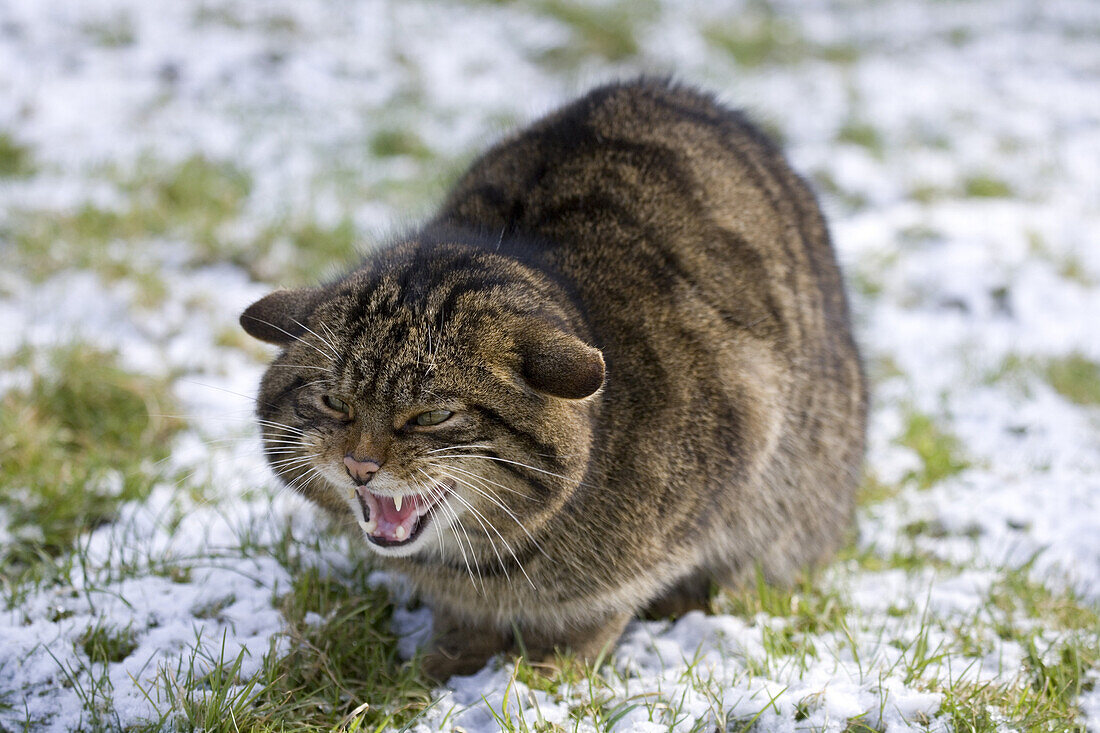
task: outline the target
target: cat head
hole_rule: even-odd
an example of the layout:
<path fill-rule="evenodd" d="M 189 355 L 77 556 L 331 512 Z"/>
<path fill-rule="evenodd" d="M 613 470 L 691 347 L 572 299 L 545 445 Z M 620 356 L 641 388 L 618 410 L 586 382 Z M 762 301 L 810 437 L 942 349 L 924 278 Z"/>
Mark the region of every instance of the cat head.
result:
<path fill-rule="evenodd" d="M 258 408 L 268 462 L 282 479 L 339 518 L 358 522 L 369 545 L 384 556 L 436 553 L 468 562 L 501 559 L 532 541 L 537 530 L 579 484 L 585 467 L 605 369 L 602 354 L 579 337 L 567 298 L 549 279 L 511 259 L 461 245 L 408 243 L 387 251 L 341 279 L 320 288 L 276 291 L 246 309 L 239 320 L 250 335 L 283 348 L 262 379 Z"/>

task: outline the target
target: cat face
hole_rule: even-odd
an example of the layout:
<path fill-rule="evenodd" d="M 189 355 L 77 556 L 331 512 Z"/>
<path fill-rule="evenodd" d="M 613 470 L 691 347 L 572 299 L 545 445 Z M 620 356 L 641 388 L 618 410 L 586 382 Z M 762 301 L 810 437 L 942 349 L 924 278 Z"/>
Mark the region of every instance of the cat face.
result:
<path fill-rule="evenodd" d="M 281 479 L 344 521 L 357 523 L 368 545 L 384 557 L 430 553 L 468 564 L 500 561 L 536 540 L 538 529 L 580 481 L 587 458 L 596 394 L 605 377 L 601 354 L 567 331 L 567 315 L 544 301 L 547 284 L 501 259 L 468 253 L 460 247 L 425 249 L 411 245 L 323 289 L 275 292 L 247 309 L 240 320 L 249 334 L 284 347 L 263 378 L 258 406 L 268 460 Z"/>

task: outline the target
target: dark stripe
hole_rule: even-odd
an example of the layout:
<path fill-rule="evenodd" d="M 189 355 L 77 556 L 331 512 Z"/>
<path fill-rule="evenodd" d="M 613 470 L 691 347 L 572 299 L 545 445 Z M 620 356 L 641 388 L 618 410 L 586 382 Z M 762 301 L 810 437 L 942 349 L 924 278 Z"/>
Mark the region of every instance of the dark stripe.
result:
<path fill-rule="evenodd" d="M 452 286 L 442 302 L 436 310 L 432 323 L 437 324 L 440 330 L 454 318 L 458 301 L 467 294 L 484 292 L 496 287 L 505 288 L 515 284 L 515 280 L 496 276 L 487 276 L 478 272 Z"/>
<path fill-rule="evenodd" d="M 655 103 L 712 131 L 717 130 L 721 134 L 715 135 L 717 142 L 737 161 L 756 189 L 762 193 L 777 216 L 781 216 L 783 197 L 773 192 L 766 179 L 764 172 L 774 179 L 775 175 L 770 169 L 769 160 L 758 161 L 753 159 L 748 151 L 742 149 L 734 143 L 733 138 L 747 138 L 757 145 L 764 156 L 780 157 L 777 149 L 771 141 L 736 112 L 715 107 L 713 114 L 709 115 L 663 97 L 654 97 Z M 797 262 L 798 258 L 786 237 L 779 237 L 788 262 Z M 786 284 L 792 293 L 797 291 L 795 268 L 790 268 Z M 806 241 L 800 222 L 797 222 L 800 236 Z M 789 191 L 783 190 L 783 194 L 789 198 Z M 784 186 L 777 180 L 775 185 Z"/>
<path fill-rule="evenodd" d="M 488 407 L 480 405 L 472 405 L 471 409 L 486 419 L 501 426 L 510 434 L 521 438 L 532 455 L 551 461 L 556 465 L 560 465 L 561 461 L 556 446 L 550 443 L 546 443 L 540 440 L 531 432 L 520 429 L 505 417 Z"/>
<path fill-rule="evenodd" d="M 301 387 L 305 382 L 305 378 L 301 376 L 296 376 L 289 384 L 278 392 L 273 399 L 274 403 L 284 398 L 289 393 Z M 266 403 L 270 405 L 273 403 Z"/>
<path fill-rule="evenodd" d="M 535 489 L 537 495 L 544 498 L 549 497 L 554 493 L 541 479 L 536 477 L 544 474 L 513 463 L 510 459 L 505 459 L 491 450 L 482 449 L 481 453 L 487 456 L 496 465 L 516 476 Z"/>
<path fill-rule="evenodd" d="M 409 375 L 422 372 L 424 367 L 420 364 L 414 361 L 405 364 L 398 368 L 385 379 L 381 393 L 373 391 L 369 393 L 378 397 L 383 397 L 387 399 L 392 399 L 394 395 L 394 390 L 398 382 L 403 378 Z"/>

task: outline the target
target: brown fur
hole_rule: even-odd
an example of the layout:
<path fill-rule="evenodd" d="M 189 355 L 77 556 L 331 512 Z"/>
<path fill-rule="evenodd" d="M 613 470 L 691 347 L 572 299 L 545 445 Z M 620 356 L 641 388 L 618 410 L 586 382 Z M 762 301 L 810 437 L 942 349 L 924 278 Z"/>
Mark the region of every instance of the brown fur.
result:
<path fill-rule="evenodd" d="M 285 346 L 262 382 L 259 407 L 270 457 L 282 478 L 349 526 L 357 517 L 341 462 L 348 451 L 383 458 L 371 490 L 401 492 L 450 472 L 468 482 L 457 489 L 474 508 L 407 556 L 379 559 L 405 574 L 435 606 L 438 636 L 431 664 L 438 675 L 471 670 L 510 645 L 516 628 L 532 656 L 565 645 L 590 658 L 617 638 L 627 620 L 647 608 L 658 614 L 703 603 L 711 583 L 739 583 L 757 566 L 773 582 L 790 582 L 799 569 L 829 557 L 849 528 L 863 448 L 866 393 L 842 284 L 822 215 L 812 194 L 773 145 L 736 113 L 689 89 L 647 80 L 601 88 L 493 147 L 462 177 L 432 222 L 317 290 L 275 293 L 247 309 L 241 321 L 250 334 Z M 319 393 L 335 394 L 355 404 L 354 421 L 337 422 L 316 407 Z M 440 407 L 455 412 L 453 420 L 430 430 L 407 430 L 409 417 Z"/>

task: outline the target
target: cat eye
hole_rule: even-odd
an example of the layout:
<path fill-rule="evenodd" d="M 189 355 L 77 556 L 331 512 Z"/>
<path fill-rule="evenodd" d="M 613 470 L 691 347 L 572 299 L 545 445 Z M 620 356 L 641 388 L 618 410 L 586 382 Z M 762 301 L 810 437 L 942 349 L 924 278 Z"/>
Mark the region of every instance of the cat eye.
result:
<path fill-rule="evenodd" d="M 348 403 L 341 399 L 332 395 L 325 394 L 321 396 L 321 401 L 326 408 L 339 413 L 350 419 L 352 416 L 352 408 Z"/>
<path fill-rule="evenodd" d="M 418 426 L 433 426 L 441 424 L 450 418 L 454 413 L 446 410 L 432 410 L 418 415 L 409 422 Z"/>

